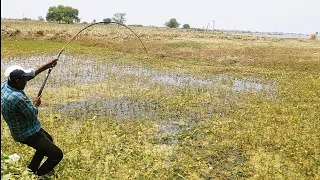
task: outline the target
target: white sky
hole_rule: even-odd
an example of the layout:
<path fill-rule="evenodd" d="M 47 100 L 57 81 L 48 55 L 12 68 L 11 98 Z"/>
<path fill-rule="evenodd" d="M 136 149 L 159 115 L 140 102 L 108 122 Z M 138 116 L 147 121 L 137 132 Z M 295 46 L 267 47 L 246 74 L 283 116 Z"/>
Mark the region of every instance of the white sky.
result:
<path fill-rule="evenodd" d="M 61 5 L 70 6 L 79 10 L 79 18 L 81 18 L 81 22 L 85 21 L 90 23 L 94 19 L 101 21 L 105 18 L 112 17 L 114 13 L 119 12 L 126 13 L 127 20 L 126 24 L 141 24 L 145 26 L 151 25 L 158 26 L 163 26 L 171 18 L 176 18 L 178 22 L 182 25 L 186 23 L 195 28 L 206 28 L 209 22 L 209 29 L 213 29 L 213 20 L 215 20 L 215 28 L 229 30 L 245 30 L 265 32 L 312 33 L 320 31 L 320 0 L 218 0 L 144 0 L 114 0 L 112 1 L 104 0 L 25 0 L 1 0 L 1 18 L 20 18 L 24 17 L 36 19 L 40 16 L 45 17 L 49 7 Z"/>

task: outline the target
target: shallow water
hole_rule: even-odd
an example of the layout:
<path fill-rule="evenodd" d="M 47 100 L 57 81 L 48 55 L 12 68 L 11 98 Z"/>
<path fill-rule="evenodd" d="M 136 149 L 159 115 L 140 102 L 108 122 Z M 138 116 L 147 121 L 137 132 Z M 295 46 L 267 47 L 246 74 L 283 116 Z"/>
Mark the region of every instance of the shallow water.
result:
<path fill-rule="evenodd" d="M 73 102 L 66 104 L 62 104 L 54 105 L 54 107 L 58 113 L 64 114 L 73 119 L 78 120 L 82 120 L 89 119 L 95 116 L 107 117 L 105 116 L 115 117 L 119 121 L 132 120 L 138 118 L 145 118 L 153 120 L 155 116 L 156 105 L 152 104 L 147 104 L 143 102 L 139 102 L 129 98 L 125 97 L 117 100 L 116 98 L 103 100 L 101 99 L 93 99 L 89 101 L 77 102 Z"/>
<path fill-rule="evenodd" d="M 46 87 L 56 87 L 65 86 L 69 87 L 73 85 L 97 83 L 102 83 L 112 79 L 117 79 L 121 81 L 126 77 L 135 80 L 128 83 L 132 84 L 133 81 L 135 84 L 147 87 L 151 87 L 154 85 L 161 85 L 167 88 L 179 88 L 199 90 L 211 90 L 217 87 L 220 83 L 226 85 L 225 90 L 235 92 L 262 92 L 271 93 L 278 87 L 277 82 L 264 82 L 248 78 L 246 79 L 241 79 L 223 74 L 214 75 L 210 78 L 204 79 L 188 74 L 184 74 L 167 71 L 163 71 L 152 69 L 148 69 L 138 66 L 122 66 L 115 64 L 108 64 L 85 58 L 80 58 L 69 56 L 61 56 L 58 65 L 52 71 L 47 84 Z M 13 58 L 1 60 L 1 70 L 3 73 L 5 69 L 11 65 L 18 64 L 26 68 L 35 68 L 40 66 L 43 62 L 47 62 L 52 59 L 52 57 L 40 56 L 30 56 L 32 57 Z M 38 77 L 28 83 L 28 86 L 33 87 L 41 87 L 46 73 L 42 73 L 38 79 Z"/>
<path fill-rule="evenodd" d="M 264 81 L 250 77 L 244 78 L 233 77 L 225 74 L 219 74 L 205 78 L 201 78 L 193 75 L 157 69 L 145 68 L 138 65 L 134 66 L 126 66 L 109 63 L 104 63 L 87 58 L 81 58 L 62 55 L 57 66 L 53 70 L 45 87 L 71 87 L 75 85 L 98 83 L 103 83 L 109 80 L 116 81 L 146 88 L 158 88 L 165 89 L 171 93 L 186 92 L 191 90 L 196 91 L 204 91 L 213 94 L 217 92 L 223 95 L 219 101 L 215 102 L 205 102 L 197 104 L 195 108 L 189 108 L 189 110 L 184 110 L 183 113 L 163 108 L 160 103 L 154 104 L 140 101 L 127 97 L 108 99 L 91 99 L 90 101 L 76 102 L 71 102 L 66 104 L 50 105 L 57 112 L 76 120 L 81 120 L 90 119 L 94 117 L 112 117 L 117 119 L 117 121 L 122 122 L 141 118 L 145 118 L 159 123 L 159 135 L 164 136 L 167 134 L 174 134 L 200 123 L 204 119 L 209 119 L 215 117 L 225 118 L 229 109 L 231 100 L 244 93 L 252 93 L 259 94 L 264 98 L 269 100 L 275 99 L 278 83 L 274 81 Z M 53 57 L 41 56 L 30 56 L 32 57 L 12 58 L 1 60 L 1 72 L 11 65 L 18 64 L 25 68 L 35 68 L 53 59 Z M 28 87 L 38 87 L 40 88 L 47 73 L 43 73 L 28 83 Z M 175 124 L 182 121 L 185 122 L 183 126 Z M 93 92 L 87 92 L 88 94 Z"/>
<path fill-rule="evenodd" d="M 243 33 L 237 32 L 231 33 L 235 35 L 251 36 L 266 37 L 273 38 L 277 38 L 294 39 L 310 39 L 311 37 L 311 35 L 307 34 L 288 33 L 275 33 L 259 32 Z M 320 39 L 319 36 L 318 39 Z"/>

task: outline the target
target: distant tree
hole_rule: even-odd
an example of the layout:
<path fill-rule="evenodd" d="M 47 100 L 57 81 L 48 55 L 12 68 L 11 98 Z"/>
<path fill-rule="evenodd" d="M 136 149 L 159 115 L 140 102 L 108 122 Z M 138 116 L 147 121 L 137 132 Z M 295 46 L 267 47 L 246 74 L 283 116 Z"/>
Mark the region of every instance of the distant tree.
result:
<path fill-rule="evenodd" d="M 112 21 L 111 18 L 106 18 L 102 20 L 104 21 L 102 22 L 109 23 Z"/>
<path fill-rule="evenodd" d="M 54 21 L 59 22 L 59 23 L 64 22 L 69 24 L 75 22 L 80 22 L 80 18 L 78 17 L 79 11 L 78 9 L 75 9 L 69 6 L 58 5 L 57 7 L 53 6 L 49 7 L 48 11 L 46 15 L 46 20 L 50 22 L 50 21 Z"/>
<path fill-rule="evenodd" d="M 31 21 L 31 18 L 27 18 L 25 17 L 21 19 L 24 21 Z"/>
<path fill-rule="evenodd" d="M 143 25 L 141 24 L 130 24 L 132 25 L 127 25 L 130 26 L 139 27 L 143 27 Z"/>
<path fill-rule="evenodd" d="M 39 16 L 38 19 L 38 21 L 44 21 L 44 18 L 41 16 Z"/>
<path fill-rule="evenodd" d="M 165 25 L 166 26 L 170 28 L 178 28 L 180 25 L 175 18 L 173 18 L 168 21 L 170 22 L 166 22 Z"/>
<path fill-rule="evenodd" d="M 183 27 L 183 29 L 189 29 L 190 27 L 190 25 L 188 24 L 184 24 Z"/>
<path fill-rule="evenodd" d="M 126 17 L 126 13 L 121 13 L 117 12 L 117 14 L 116 12 L 112 18 L 112 20 L 118 23 L 124 24 L 126 22 L 125 15 Z"/>
<path fill-rule="evenodd" d="M 92 23 L 96 23 L 96 19 L 93 19 Z"/>

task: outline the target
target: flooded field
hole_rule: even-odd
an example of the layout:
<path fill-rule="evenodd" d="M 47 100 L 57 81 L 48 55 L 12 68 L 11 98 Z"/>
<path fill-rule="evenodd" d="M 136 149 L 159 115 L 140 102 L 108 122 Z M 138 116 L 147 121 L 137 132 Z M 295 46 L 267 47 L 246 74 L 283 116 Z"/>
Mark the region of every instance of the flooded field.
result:
<path fill-rule="evenodd" d="M 267 37 L 277 38 L 281 38 L 296 39 L 310 39 L 311 35 L 307 34 L 303 34 L 289 33 L 276 33 L 260 32 L 243 33 L 232 32 L 232 34 L 236 35 L 249 36 Z M 319 37 L 318 38 L 319 40 Z"/>
<path fill-rule="evenodd" d="M 80 58 L 68 56 L 62 56 L 59 60 L 59 65 L 51 72 L 50 81 L 45 87 L 57 87 L 64 86 L 69 87 L 73 85 L 97 83 L 104 83 L 110 80 L 123 80 L 123 78 L 130 79 L 130 81 L 124 81 L 122 82 L 133 83 L 136 85 L 147 87 L 158 86 L 163 86 L 171 90 L 178 89 L 187 89 L 200 90 L 200 89 L 208 91 L 216 89 L 219 85 L 223 84 L 225 85 L 224 89 L 233 93 L 240 92 L 259 92 L 265 94 L 267 97 L 274 98 L 276 89 L 279 83 L 275 82 L 264 82 L 261 80 L 250 77 L 241 79 L 224 74 L 218 74 L 209 78 L 203 79 L 190 74 L 184 74 L 168 71 L 161 71 L 153 69 L 148 69 L 138 66 L 123 66 L 115 64 L 106 63 L 85 58 Z M 40 66 L 42 62 L 52 58 L 53 57 L 39 56 L 30 56 L 32 57 L 13 58 L 1 60 L 1 71 L 4 71 L 9 66 L 18 64 L 23 67 L 36 68 Z M 38 87 L 42 85 L 42 81 L 41 77 L 28 82 L 28 87 Z M 41 73 L 43 78 L 45 73 Z"/>
<path fill-rule="evenodd" d="M 278 86 L 278 83 L 274 81 L 264 81 L 250 77 L 246 78 L 233 77 L 226 74 L 218 74 L 211 77 L 202 78 L 194 75 L 156 69 L 146 68 L 139 66 L 125 66 L 87 58 L 81 58 L 70 56 L 61 56 L 58 64 L 53 70 L 45 87 L 53 91 L 59 91 L 59 87 L 70 87 L 77 86 L 78 91 L 82 91 L 82 96 L 86 97 L 86 100 L 78 101 L 71 101 L 61 104 L 47 104 L 46 106 L 65 117 L 79 121 L 90 119 L 94 117 L 107 117 L 116 118 L 118 122 L 133 121 L 140 118 L 144 118 L 160 123 L 159 132 L 162 134 L 177 132 L 200 123 L 204 119 L 209 119 L 214 117 L 225 118 L 230 107 L 232 99 L 237 98 L 244 93 L 248 93 L 259 94 L 263 98 L 267 100 L 275 99 Z M 112 98 L 102 97 L 97 98 L 95 92 L 80 86 L 100 86 L 111 81 L 140 88 L 145 88 L 154 90 L 159 89 L 163 90 L 168 94 L 175 94 L 193 92 L 205 92 L 214 95 L 218 93 L 220 97 L 212 102 L 199 102 L 192 105 L 194 107 L 185 107 L 184 112 L 178 112 L 170 107 L 166 107 L 159 102 L 156 101 L 152 103 L 129 97 Z M 25 57 L 13 58 L 1 60 L 1 69 L 2 73 L 9 66 L 17 64 L 27 68 L 37 68 L 45 61 L 47 61 L 53 57 L 41 56 Z M 27 86 L 36 89 L 41 87 L 46 73 L 42 73 L 40 76 L 29 82 Z M 184 125 L 175 125 L 181 121 L 186 122 Z M 107 96 L 108 91 L 101 89 L 99 91 L 105 91 Z M 68 90 L 65 91 L 68 95 Z"/>

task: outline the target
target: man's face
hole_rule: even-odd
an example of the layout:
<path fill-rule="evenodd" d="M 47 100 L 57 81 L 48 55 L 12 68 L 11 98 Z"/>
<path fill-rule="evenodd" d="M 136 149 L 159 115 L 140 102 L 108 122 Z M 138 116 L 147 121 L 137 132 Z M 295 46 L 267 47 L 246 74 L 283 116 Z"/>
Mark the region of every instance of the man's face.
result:
<path fill-rule="evenodd" d="M 27 83 L 27 78 L 26 77 L 22 77 L 16 80 L 17 87 L 19 90 L 23 90 L 25 87 Z"/>

